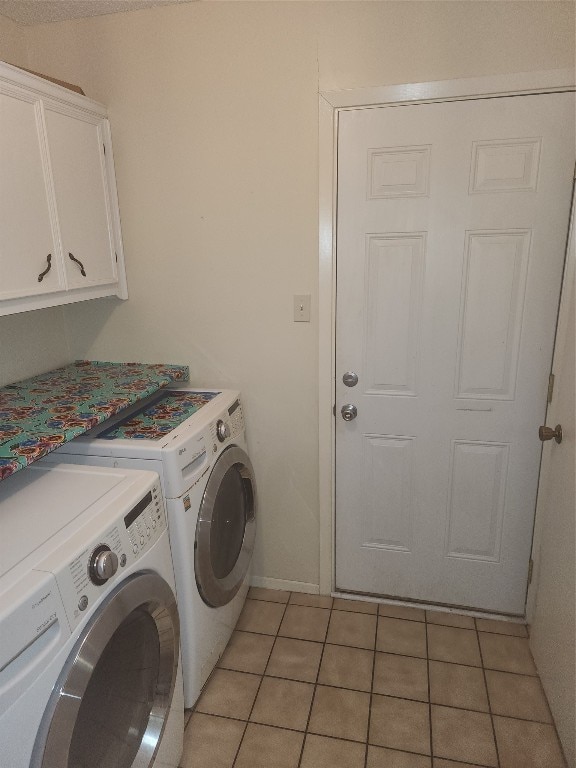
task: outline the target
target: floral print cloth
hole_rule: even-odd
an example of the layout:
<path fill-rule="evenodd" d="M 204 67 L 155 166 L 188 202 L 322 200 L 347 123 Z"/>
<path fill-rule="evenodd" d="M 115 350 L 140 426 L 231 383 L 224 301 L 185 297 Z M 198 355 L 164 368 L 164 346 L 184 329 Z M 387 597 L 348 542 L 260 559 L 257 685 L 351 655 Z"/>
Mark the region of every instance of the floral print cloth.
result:
<path fill-rule="evenodd" d="M 97 439 L 149 439 L 156 440 L 161 438 L 173 430 L 203 406 L 217 396 L 221 392 L 189 391 L 168 391 L 156 396 L 148 403 L 144 407 L 99 433 Z"/>
<path fill-rule="evenodd" d="M 77 361 L 70 365 L 0 388 L 0 480 L 22 469 L 48 453 L 133 404 L 175 381 L 189 381 L 189 370 L 187 366 L 160 364 L 99 362 L 95 361 Z"/>

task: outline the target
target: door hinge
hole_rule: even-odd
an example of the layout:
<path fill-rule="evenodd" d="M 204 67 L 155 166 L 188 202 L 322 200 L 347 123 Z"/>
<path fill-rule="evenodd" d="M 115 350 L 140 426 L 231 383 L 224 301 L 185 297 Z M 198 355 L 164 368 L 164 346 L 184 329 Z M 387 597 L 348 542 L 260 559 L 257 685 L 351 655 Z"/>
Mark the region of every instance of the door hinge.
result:
<path fill-rule="evenodd" d="M 105 156 L 106 154 L 106 147 L 104 143 L 103 145 L 103 150 Z"/>
<path fill-rule="evenodd" d="M 534 565 L 534 561 L 531 557 L 529 561 L 528 578 L 528 584 L 529 586 L 532 582 Z"/>
<path fill-rule="evenodd" d="M 555 379 L 555 375 L 551 373 L 549 377 L 548 389 L 547 396 L 547 402 L 550 403 L 552 402 L 554 387 Z"/>
<path fill-rule="evenodd" d="M 117 253 L 115 253 L 115 257 L 116 263 L 118 262 L 118 258 Z"/>
<path fill-rule="evenodd" d="M 336 414 L 336 406 L 334 403 L 333 407 L 332 412 L 333 410 L 333 415 L 335 418 Z"/>

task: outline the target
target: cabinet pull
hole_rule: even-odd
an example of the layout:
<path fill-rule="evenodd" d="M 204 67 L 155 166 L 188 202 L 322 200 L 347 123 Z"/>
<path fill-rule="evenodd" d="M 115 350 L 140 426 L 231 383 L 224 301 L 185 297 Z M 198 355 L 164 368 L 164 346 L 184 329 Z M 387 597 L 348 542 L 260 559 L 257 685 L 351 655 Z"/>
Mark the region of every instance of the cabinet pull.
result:
<path fill-rule="evenodd" d="M 47 266 L 45 270 L 41 272 L 38 276 L 38 282 L 42 282 L 42 281 L 46 274 L 50 271 L 51 267 L 51 261 L 52 257 L 49 253 L 47 256 Z"/>
<path fill-rule="evenodd" d="M 72 253 L 69 252 L 69 258 L 73 261 L 79 265 L 81 274 L 85 277 L 86 276 L 86 272 L 84 267 L 81 261 L 75 257 Z"/>

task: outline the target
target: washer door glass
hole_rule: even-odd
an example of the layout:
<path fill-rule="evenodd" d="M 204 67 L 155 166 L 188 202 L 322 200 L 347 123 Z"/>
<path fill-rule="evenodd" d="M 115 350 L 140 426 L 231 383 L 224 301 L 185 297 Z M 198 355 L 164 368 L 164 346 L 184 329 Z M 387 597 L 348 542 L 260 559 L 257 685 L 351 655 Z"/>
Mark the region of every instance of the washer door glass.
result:
<path fill-rule="evenodd" d="M 156 624 L 147 611 L 136 609 L 124 620 L 107 645 L 94 670 L 82 699 L 71 741 L 68 764 L 75 767 L 109 768 L 109 766 L 132 766 L 148 724 L 157 686 L 160 662 L 160 641 Z"/>
<path fill-rule="evenodd" d="M 52 694 L 37 738 L 32 765 L 47 768 L 146 768 L 153 765 L 173 695 L 178 663 L 179 627 L 175 598 L 168 584 L 156 574 L 144 573 L 127 580 L 110 595 L 86 628 L 70 657 Z"/>
<path fill-rule="evenodd" d="M 243 450 L 235 445 L 224 451 L 214 465 L 205 490 L 200 508 L 196 532 L 195 561 L 196 580 L 202 598 L 209 606 L 218 607 L 230 602 L 239 590 L 247 573 L 254 546 L 255 532 L 255 514 L 256 494 L 253 469 L 249 458 Z"/>

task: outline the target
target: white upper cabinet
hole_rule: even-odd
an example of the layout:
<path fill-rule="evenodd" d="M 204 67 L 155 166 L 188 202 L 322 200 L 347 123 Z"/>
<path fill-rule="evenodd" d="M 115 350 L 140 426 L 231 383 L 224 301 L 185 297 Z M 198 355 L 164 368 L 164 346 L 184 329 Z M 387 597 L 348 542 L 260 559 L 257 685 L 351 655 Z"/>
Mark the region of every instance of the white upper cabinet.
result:
<path fill-rule="evenodd" d="M 126 284 L 110 132 L 105 108 L 87 98 L 0 62 L 0 315 L 113 295 L 127 299 Z"/>
<path fill-rule="evenodd" d="M 56 201 L 56 205 L 63 251 L 67 288 L 75 288 L 112 283 L 117 281 L 114 242 L 105 161 L 103 129 L 104 121 L 95 120 L 82 115 L 69 115 L 46 109 L 46 122 Z"/>
<path fill-rule="evenodd" d="M 50 183 L 46 150 L 43 140 L 42 113 L 40 102 L 23 93 L 12 95 L 0 93 L 0 300 L 17 298 L 64 289 L 63 275 L 56 267 L 58 255 L 57 237 L 52 225 Z"/>

